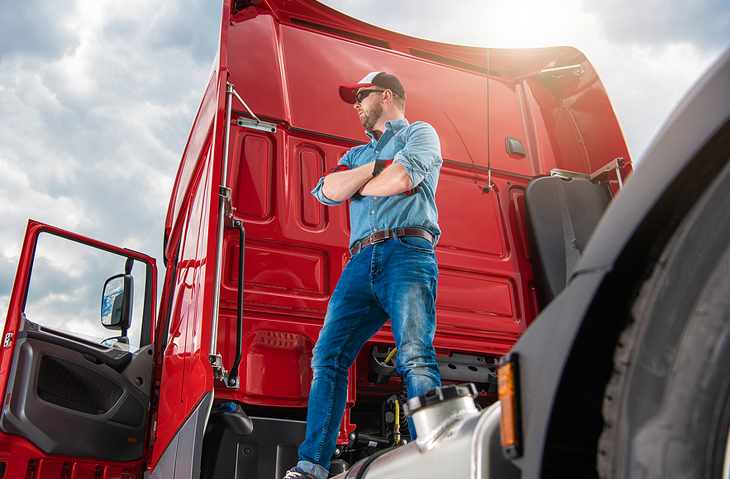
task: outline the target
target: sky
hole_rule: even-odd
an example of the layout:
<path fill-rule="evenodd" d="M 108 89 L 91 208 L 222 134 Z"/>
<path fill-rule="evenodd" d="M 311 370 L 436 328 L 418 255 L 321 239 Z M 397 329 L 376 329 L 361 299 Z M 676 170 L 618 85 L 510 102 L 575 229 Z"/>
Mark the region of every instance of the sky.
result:
<path fill-rule="evenodd" d="M 172 2 L 89 0 L 0 0 L 0 322 L 4 321 L 27 221 L 31 218 L 110 243 L 150 254 L 162 269 L 163 222 L 177 167 L 215 56 L 221 5 L 211 0 L 179 0 Z M 431 0 L 326 0 L 327 4 L 361 20 L 398 32 L 442 42 L 497 48 L 537 47 L 571 45 L 584 52 L 598 72 L 609 93 L 634 161 L 638 161 L 672 110 L 695 81 L 730 45 L 730 1 L 721 0 L 455 0 L 448 2 Z"/>

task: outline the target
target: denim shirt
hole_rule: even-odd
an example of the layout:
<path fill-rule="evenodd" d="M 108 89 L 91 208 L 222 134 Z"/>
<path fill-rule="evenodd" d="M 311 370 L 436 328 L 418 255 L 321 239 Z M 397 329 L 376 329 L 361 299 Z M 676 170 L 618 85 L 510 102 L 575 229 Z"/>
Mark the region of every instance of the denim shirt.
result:
<path fill-rule="evenodd" d="M 401 163 L 412 181 L 414 187 L 419 186 L 418 191 L 410 196 L 406 192 L 387 197 L 350 197 L 350 248 L 358 241 L 376 231 L 404 227 L 419 227 L 431 232 L 436 242 L 441 232 L 438 223 L 438 215 L 435 198 L 439 174 L 442 163 L 440 144 L 436 131 L 431 125 L 423 122 L 415 122 L 411 126 L 405 118 L 386 122 L 385 131 L 377 141 L 369 131 L 365 133 L 372 139 L 369 143 L 354 147 L 345 154 L 339 163 L 351 168 L 355 168 L 379 159 L 393 159 L 395 163 Z M 311 193 L 324 205 L 333 206 L 343 203 L 330 200 L 322 193 L 323 176 Z"/>

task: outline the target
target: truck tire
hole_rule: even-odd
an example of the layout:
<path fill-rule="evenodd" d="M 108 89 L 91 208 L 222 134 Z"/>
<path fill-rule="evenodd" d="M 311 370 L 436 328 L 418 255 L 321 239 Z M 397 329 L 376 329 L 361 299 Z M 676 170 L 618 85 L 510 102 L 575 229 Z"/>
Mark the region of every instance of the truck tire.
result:
<path fill-rule="evenodd" d="M 656 262 L 651 275 L 643 284 L 632 308 L 630 321 L 620 337 L 614 356 L 614 370 L 603 399 L 604 429 L 598 443 L 597 466 L 600 478 L 727 478 L 730 458 L 728 438 L 730 419 L 730 163 L 722 169 L 679 225 Z"/>

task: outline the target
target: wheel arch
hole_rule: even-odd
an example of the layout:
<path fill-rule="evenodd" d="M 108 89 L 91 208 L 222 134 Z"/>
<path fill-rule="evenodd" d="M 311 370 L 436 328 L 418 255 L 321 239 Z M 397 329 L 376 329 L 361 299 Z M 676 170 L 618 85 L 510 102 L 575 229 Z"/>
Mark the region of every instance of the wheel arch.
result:
<path fill-rule="evenodd" d="M 613 369 L 613 353 L 619 336 L 629 316 L 628 310 L 642 283 L 650 274 L 659 256 L 676 229 L 714 177 L 730 159 L 730 52 L 726 52 L 714 67 L 693 88 L 662 129 L 624 189 L 611 205 L 597 227 L 568 287 L 545 311 L 517 344 L 513 350 L 532 359 L 521 363 L 538 365 L 531 370 L 524 366 L 521 382 L 530 395 L 522 398 L 525 412 L 523 428 L 527 432 L 524 458 L 517 461 L 526 477 L 548 476 L 568 473 L 582 477 L 595 468 L 597 441 L 603 426 L 601 411 L 604 389 Z M 542 341 L 547 330 L 554 337 L 568 337 L 561 351 L 560 342 Z M 548 406 L 538 406 L 540 401 L 548 401 Z"/>
<path fill-rule="evenodd" d="M 570 451 L 569 467 L 591 468 L 595 466 L 596 442 L 603 427 L 601 408 L 605 387 L 612 374 L 614 352 L 620 334 L 630 317 L 630 309 L 643 282 L 649 277 L 665 247 L 681 223 L 716 176 L 730 160 L 730 52 L 703 78 L 680 105 L 658 136 L 624 191 L 601 221 L 576 271 L 575 277 L 590 271 L 601 270 L 606 272 L 581 322 L 560 379 L 546 436 L 542 467 L 547 476 L 552 471 L 565 472 L 566 451 Z"/>

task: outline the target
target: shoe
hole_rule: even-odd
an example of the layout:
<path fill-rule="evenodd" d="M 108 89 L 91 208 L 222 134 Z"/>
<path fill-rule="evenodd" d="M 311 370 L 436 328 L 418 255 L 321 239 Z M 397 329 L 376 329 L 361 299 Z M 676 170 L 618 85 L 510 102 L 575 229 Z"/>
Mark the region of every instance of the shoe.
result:
<path fill-rule="evenodd" d="M 312 475 L 304 473 L 302 470 L 297 467 L 294 467 L 287 472 L 283 479 L 316 479 L 316 477 Z"/>

